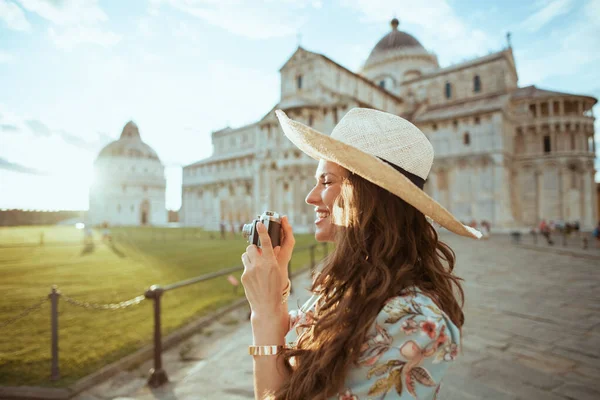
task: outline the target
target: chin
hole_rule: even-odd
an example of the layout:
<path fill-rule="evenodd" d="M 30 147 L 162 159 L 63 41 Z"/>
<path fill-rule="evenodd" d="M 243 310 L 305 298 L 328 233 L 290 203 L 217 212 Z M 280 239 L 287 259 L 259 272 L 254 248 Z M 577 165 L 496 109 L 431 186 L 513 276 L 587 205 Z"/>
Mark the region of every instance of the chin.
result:
<path fill-rule="evenodd" d="M 333 242 L 334 236 L 330 231 L 330 229 L 326 229 L 328 230 L 317 230 L 315 233 L 315 238 L 317 242 Z"/>

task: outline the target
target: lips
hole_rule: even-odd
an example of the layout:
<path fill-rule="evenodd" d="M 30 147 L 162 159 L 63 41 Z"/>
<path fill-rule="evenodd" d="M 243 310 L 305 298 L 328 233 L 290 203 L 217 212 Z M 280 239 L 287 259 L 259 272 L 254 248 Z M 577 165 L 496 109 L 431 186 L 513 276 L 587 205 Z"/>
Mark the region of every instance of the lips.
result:
<path fill-rule="evenodd" d="M 316 211 L 317 219 L 315 220 L 315 224 L 318 224 L 324 220 L 328 217 L 329 217 L 330 213 L 326 210 L 321 209 L 317 209 Z"/>

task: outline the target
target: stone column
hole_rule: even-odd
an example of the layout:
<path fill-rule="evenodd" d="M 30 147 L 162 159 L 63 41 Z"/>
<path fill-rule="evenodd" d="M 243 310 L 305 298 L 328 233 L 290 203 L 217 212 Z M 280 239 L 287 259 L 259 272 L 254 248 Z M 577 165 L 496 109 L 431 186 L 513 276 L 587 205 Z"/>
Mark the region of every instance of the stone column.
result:
<path fill-rule="evenodd" d="M 559 149 L 558 144 L 558 133 L 555 128 L 554 124 L 549 125 L 549 132 L 551 139 L 551 151 L 552 153 L 556 153 Z"/>
<path fill-rule="evenodd" d="M 493 169 L 492 177 L 493 175 L 492 190 L 494 202 L 493 217 L 494 224 L 502 227 L 511 226 L 513 219 L 510 210 L 510 192 L 508 188 L 510 178 L 508 168 L 505 164 L 505 160 L 503 154 L 492 154 L 493 163 L 491 166 Z"/>
<path fill-rule="evenodd" d="M 598 214 L 598 194 L 596 189 L 595 180 L 595 171 L 593 165 L 592 165 L 589 172 L 590 177 L 588 179 L 591 184 L 591 198 L 590 223 L 591 221 L 590 229 L 594 228 L 598 222 L 600 217 Z"/>
<path fill-rule="evenodd" d="M 568 190 L 568 181 L 567 179 L 568 173 L 565 173 L 565 164 L 560 164 L 558 168 L 558 202 L 559 218 L 564 222 L 566 218 L 566 201 L 565 197 Z"/>
<path fill-rule="evenodd" d="M 581 173 L 583 182 L 581 219 L 580 223 L 584 230 L 590 230 L 594 228 L 597 223 L 593 217 L 595 214 L 594 212 L 597 206 L 597 203 L 593 203 L 595 189 L 593 171 L 593 165 L 590 172 L 590 166 L 584 166 Z"/>
<path fill-rule="evenodd" d="M 559 101 L 559 114 L 560 116 L 564 116 L 565 111 L 564 110 L 564 99 L 561 98 Z"/>

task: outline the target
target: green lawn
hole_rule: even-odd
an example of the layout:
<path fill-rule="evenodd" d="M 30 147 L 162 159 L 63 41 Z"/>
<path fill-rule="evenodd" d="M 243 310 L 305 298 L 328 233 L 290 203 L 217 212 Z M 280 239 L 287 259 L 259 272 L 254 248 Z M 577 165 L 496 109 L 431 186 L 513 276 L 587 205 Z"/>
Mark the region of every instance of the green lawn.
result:
<path fill-rule="evenodd" d="M 240 236 L 220 240 L 216 234 L 190 228 L 116 228 L 112 230 L 114 238 L 112 246 L 102 242 L 99 232 L 94 232 L 94 246 L 83 246 L 83 232 L 70 227 L 38 227 L 0 228 L 0 385 L 28 385 L 65 386 L 105 365 L 118 359 L 151 342 L 153 325 L 151 301 L 147 300 L 136 306 L 120 310 L 87 310 L 66 303 L 61 299 L 59 303 L 59 336 L 61 380 L 55 383 L 49 382 L 50 366 L 50 305 L 47 301 L 41 308 L 15 323 L 3 328 L 3 324 L 46 296 L 54 283 L 67 296 L 88 302 L 111 303 L 127 300 L 141 294 L 152 284 L 164 285 L 241 264 L 240 257 L 247 245 Z M 236 295 L 227 279 L 223 277 L 165 293 L 162 305 L 163 332 L 168 333 L 196 318 L 244 296 L 241 286 Z M 297 251 L 292 261 L 293 270 L 306 265 L 309 260 L 308 251 Z M 297 249 L 316 243 L 311 235 L 297 235 Z M 322 258 L 322 246 L 317 246 L 317 259 Z M 40 245 L 41 231 L 44 244 Z"/>

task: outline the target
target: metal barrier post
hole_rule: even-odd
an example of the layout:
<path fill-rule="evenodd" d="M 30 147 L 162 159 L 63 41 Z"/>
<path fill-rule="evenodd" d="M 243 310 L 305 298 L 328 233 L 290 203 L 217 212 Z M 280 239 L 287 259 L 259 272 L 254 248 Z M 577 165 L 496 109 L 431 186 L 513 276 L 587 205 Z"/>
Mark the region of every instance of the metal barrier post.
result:
<path fill-rule="evenodd" d="M 49 297 L 51 301 L 51 373 L 50 377 L 51 381 L 56 381 L 60 379 L 60 375 L 58 359 L 58 299 L 60 295 L 57 289 L 56 285 L 53 285 Z"/>
<path fill-rule="evenodd" d="M 168 376 L 162 367 L 162 347 L 161 324 L 161 310 L 160 305 L 161 297 L 164 291 L 161 287 L 154 285 L 149 288 L 145 293 L 145 297 L 154 301 L 154 366 L 150 371 L 150 376 L 148 380 L 149 387 L 158 387 L 169 381 L 168 380 Z"/>

